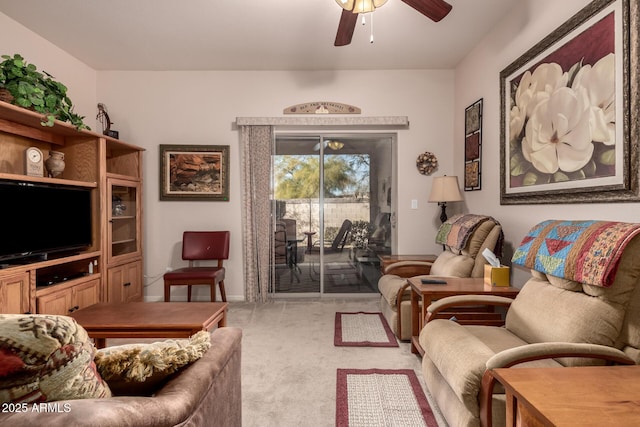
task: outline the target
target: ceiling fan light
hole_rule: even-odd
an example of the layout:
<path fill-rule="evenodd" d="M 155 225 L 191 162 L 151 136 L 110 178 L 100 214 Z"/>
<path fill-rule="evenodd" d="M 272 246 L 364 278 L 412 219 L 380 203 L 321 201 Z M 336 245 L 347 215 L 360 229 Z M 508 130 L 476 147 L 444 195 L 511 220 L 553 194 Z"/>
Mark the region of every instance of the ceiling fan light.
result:
<path fill-rule="evenodd" d="M 354 13 L 366 13 L 371 12 L 385 4 L 388 0 L 336 0 L 336 3 L 346 10 L 350 11 Z"/>
<path fill-rule="evenodd" d="M 327 145 L 328 147 L 335 151 L 335 150 L 339 150 L 343 148 L 344 147 L 344 143 L 339 141 L 332 140 L 327 143 Z"/>

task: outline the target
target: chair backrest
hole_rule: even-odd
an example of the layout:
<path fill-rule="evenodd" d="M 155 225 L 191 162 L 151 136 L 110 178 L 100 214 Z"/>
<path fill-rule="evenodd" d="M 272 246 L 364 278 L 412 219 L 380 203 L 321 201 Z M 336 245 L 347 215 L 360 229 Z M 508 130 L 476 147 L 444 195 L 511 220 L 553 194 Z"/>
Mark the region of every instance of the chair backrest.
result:
<path fill-rule="evenodd" d="M 287 263 L 287 227 L 285 223 L 281 221 L 277 221 L 275 225 L 273 249 L 274 251 L 273 256 L 275 264 L 283 264 Z"/>
<path fill-rule="evenodd" d="M 349 233 L 352 227 L 352 223 L 349 219 L 345 219 L 342 224 L 337 234 L 332 243 L 331 247 L 333 251 L 342 251 L 345 245 L 348 238 Z"/>
<path fill-rule="evenodd" d="M 230 235 L 229 231 L 186 231 L 183 233 L 182 254 L 182 260 L 226 260 L 229 256 L 229 251 Z"/>
<path fill-rule="evenodd" d="M 431 269 L 431 274 L 436 275 L 462 277 L 483 277 L 484 271 L 484 265 L 489 262 L 482 256 L 482 252 L 486 247 L 496 253 L 496 247 L 500 245 L 503 238 L 502 227 L 494 220 L 487 220 L 479 224 L 472 232 L 468 238 L 465 246 L 461 249 L 455 249 L 449 246 L 445 245 L 445 250 L 438 256 Z"/>
<path fill-rule="evenodd" d="M 295 239 L 297 236 L 297 221 L 294 219 L 286 218 L 282 218 L 277 221 L 277 223 L 283 224 L 286 230 L 286 237 L 289 239 Z"/>

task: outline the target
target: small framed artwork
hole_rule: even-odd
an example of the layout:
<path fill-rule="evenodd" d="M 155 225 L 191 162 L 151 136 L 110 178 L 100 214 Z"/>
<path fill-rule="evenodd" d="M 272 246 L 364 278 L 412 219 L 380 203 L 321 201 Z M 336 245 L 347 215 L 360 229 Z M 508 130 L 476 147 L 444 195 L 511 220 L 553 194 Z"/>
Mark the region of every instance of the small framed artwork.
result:
<path fill-rule="evenodd" d="M 638 93 L 639 69 L 638 53 L 640 46 L 637 35 L 640 17 L 638 0 L 594 0 L 502 71 L 500 75 L 501 115 L 501 204 L 535 204 L 640 201 L 638 126 L 635 114 L 640 106 Z"/>
<path fill-rule="evenodd" d="M 483 99 L 480 99 L 465 109 L 465 164 L 464 191 L 472 191 L 481 189 L 481 165 L 482 131 Z"/>
<path fill-rule="evenodd" d="M 229 201 L 229 145 L 160 145 L 160 200 L 209 201 Z"/>

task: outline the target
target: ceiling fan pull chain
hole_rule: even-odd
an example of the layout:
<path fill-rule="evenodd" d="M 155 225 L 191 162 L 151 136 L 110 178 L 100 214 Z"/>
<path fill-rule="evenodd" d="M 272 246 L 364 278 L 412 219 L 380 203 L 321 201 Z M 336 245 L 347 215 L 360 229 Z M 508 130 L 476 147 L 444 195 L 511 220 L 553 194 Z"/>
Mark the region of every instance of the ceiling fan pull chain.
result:
<path fill-rule="evenodd" d="M 374 42 L 374 36 L 373 32 L 374 32 L 373 28 L 374 24 L 373 14 L 371 14 L 370 27 L 370 43 L 373 44 Z"/>

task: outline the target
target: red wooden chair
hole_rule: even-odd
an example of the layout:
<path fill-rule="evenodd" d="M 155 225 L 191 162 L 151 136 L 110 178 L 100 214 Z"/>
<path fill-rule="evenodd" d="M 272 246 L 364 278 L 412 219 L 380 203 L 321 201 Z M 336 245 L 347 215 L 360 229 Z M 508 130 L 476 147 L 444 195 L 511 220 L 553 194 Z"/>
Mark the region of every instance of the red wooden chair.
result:
<path fill-rule="evenodd" d="M 209 285 L 211 290 L 211 301 L 216 302 L 216 285 L 219 285 L 221 299 L 226 302 L 226 297 L 224 285 L 225 271 L 223 261 L 228 259 L 230 235 L 229 231 L 185 231 L 183 235 L 182 252 L 182 260 L 189 260 L 189 266 L 168 272 L 164 276 L 164 301 L 169 303 L 171 286 L 188 285 L 188 301 L 191 302 L 192 285 Z M 196 261 L 217 260 L 217 266 L 196 266 Z"/>

